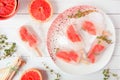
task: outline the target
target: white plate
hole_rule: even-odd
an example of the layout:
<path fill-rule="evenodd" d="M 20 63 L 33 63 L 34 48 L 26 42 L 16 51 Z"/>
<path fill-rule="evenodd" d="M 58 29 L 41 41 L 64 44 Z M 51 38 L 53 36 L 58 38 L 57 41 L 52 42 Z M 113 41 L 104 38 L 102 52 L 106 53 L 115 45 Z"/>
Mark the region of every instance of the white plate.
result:
<path fill-rule="evenodd" d="M 51 26 L 48 32 L 47 41 L 47 45 L 49 53 L 51 57 L 55 63 L 58 68 L 60 68 L 64 73 L 65 71 L 65 74 L 71 75 L 75 75 L 75 76 L 79 75 L 83 75 L 95 72 L 103 68 L 110 60 L 112 56 L 114 50 L 115 44 L 115 33 L 114 24 L 113 26 L 112 22 L 108 16 L 102 11 L 94 7 L 89 6 L 85 6 L 85 5 L 83 6 L 79 6 L 71 8 L 65 11 L 59 15 L 58 16 L 53 22 L 51 25 Z M 54 49 L 58 47 L 56 47 L 56 42 L 58 39 L 57 40 L 58 35 L 57 35 L 58 33 L 62 35 L 65 33 L 62 31 L 67 27 L 65 26 L 70 24 L 69 23 L 68 15 L 74 14 L 71 12 L 75 12 L 79 10 L 83 10 L 81 9 L 95 9 L 99 11 L 103 14 L 105 22 L 106 28 L 106 29 L 112 33 L 112 34 L 111 38 L 113 43 L 106 49 L 100 58 L 96 63 L 87 65 L 85 64 L 73 64 L 67 63 L 61 60 L 56 59 L 55 52 L 56 50 Z M 63 39 L 62 44 L 64 41 Z M 65 28 L 63 28 L 64 26 Z"/>

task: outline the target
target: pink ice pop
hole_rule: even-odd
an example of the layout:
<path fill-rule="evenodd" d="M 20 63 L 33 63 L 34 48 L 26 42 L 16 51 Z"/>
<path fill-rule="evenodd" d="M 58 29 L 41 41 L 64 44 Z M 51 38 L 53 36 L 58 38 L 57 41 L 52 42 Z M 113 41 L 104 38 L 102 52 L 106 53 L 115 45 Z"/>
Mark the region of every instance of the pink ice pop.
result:
<path fill-rule="evenodd" d="M 111 44 L 111 40 L 107 38 L 109 37 L 105 35 L 100 35 L 102 36 L 98 36 L 91 47 L 91 48 L 88 53 L 88 56 L 87 54 L 89 61 L 90 59 L 90 62 L 94 63 L 96 59 L 95 59 L 97 55 L 98 55 L 105 51 L 106 48 Z"/>
<path fill-rule="evenodd" d="M 42 56 L 41 52 L 38 48 L 37 46 L 39 42 L 39 41 L 32 31 L 29 30 L 26 26 L 22 26 L 20 29 L 20 31 L 19 31 L 21 39 L 26 42 L 29 43 L 29 46 L 35 49 L 39 55 L 40 56 Z"/>

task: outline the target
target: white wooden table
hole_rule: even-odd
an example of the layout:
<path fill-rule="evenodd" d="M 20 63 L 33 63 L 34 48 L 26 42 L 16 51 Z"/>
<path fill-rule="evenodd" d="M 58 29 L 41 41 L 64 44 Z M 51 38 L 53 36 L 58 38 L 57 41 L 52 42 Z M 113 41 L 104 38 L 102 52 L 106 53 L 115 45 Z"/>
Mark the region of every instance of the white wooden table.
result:
<path fill-rule="evenodd" d="M 52 4 L 54 12 L 54 13 L 51 20 L 50 18 L 50 21 L 42 24 L 40 24 L 43 31 L 47 31 L 52 22 L 56 17 L 58 14 L 69 8 L 74 6 L 83 4 L 87 4 L 98 7 L 99 8 L 103 10 L 112 20 L 115 27 L 116 33 L 116 43 L 114 52 L 112 58 L 108 64 L 105 68 L 110 68 L 111 71 L 116 73 L 120 75 L 120 0 L 49 0 Z M 103 76 L 102 74 L 103 68 L 102 70 L 85 76 L 73 77 L 67 76 L 64 74 L 62 74 L 60 70 L 56 68 L 52 62 L 48 60 L 50 60 L 49 55 L 45 55 L 48 57 L 46 57 L 40 58 L 40 61 L 36 61 L 33 65 L 30 65 L 30 61 L 31 62 L 36 60 L 33 60 L 39 57 L 28 57 L 33 55 L 29 54 L 29 56 L 25 53 L 29 53 L 29 51 L 24 49 L 26 48 L 24 47 L 20 44 L 19 43 L 18 48 L 19 48 L 17 52 L 20 55 L 24 55 L 25 58 L 26 56 L 26 61 L 29 62 L 25 65 L 29 64 L 29 68 L 34 66 L 35 67 L 40 66 L 39 68 L 42 68 L 41 63 L 43 61 L 44 61 L 52 68 L 57 72 L 60 72 L 62 76 L 61 80 L 103 80 Z M 14 29 L 16 30 L 22 25 L 28 23 L 30 23 L 30 21 L 34 23 L 34 20 L 29 16 L 28 9 L 28 5 L 30 2 L 30 0 L 19 0 L 20 2 L 20 6 L 16 15 L 9 19 L 8 20 L 0 21 L 0 27 L 8 27 L 7 30 L 9 31 Z M 24 67 L 23 69 L 21 69 L 15 77 L 14 80 L 18 80 L 19 79 L 21 74 L 25 69 Z M 43 37 L 45 40 L 46 38 L 47 33 L 45 33 Z M 16 36 L 18 35 L 13 33 L 14 37 L 18 37 Z M 13 40 L 17 42 L 18 39 Z M 43 47 L 42 49 L 47 49 L 45 48 L 47 47 Z M 46 54 L 47 50 L 45 50 L 44 54 L 45 53 Z M 49 78 L 49 80 L 52 80 L 52 78 Z M 1 29 L 5 29 L 4 28 L 0 28 Z M 45 29 L 45 30 L 43 29 L 44 27 Z M 110 79 L 113 80 L 115 79 Z M 37 24 L 39 24 L 38 22 Z M 1 67 L 1 63 L 0 65 Z M 52 75 L 51 77 L 53 77 Z M 0 30 L 1 31 L 3 30 Z"/>

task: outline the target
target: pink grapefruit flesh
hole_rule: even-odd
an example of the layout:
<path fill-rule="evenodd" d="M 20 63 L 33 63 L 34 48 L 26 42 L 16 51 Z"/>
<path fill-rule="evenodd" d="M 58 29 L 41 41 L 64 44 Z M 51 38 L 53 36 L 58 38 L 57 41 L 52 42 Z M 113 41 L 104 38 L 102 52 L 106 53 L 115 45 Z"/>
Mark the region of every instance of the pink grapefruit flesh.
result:
<path fill-rule="evenodd" d="M 70 25 L 67 30 L 67 34 L 68 38 L 69 39 L 73 42 L 77 42 L 82 40 L 81 39 L 79 35 L 77 34 L 72 25 Z"/>
<path fill-rule="evenodd" d="M 33 0 L 30 5 L 29 8 L 30 6 L 30 10 L 29 11 L 31 15 L 33 18 L 42 22 L 46 21 L 51 17 L 52 13 L 52 7 L 50 3 L 46 0 Z"/>
<path fill-rule="evenodd" d="M 70 62 L 71 60 L 68 54 L 68 52 L 64 51 L 60 51 L 56 53 L 56 56 L 61 59 L 67 62 Z"/>
<path fill-rule="evenodd" d="M 40 71 L 37 69 L 31 69 L 27 71 L 22 75 L 21 80 L 42 80 L 42 77 Z"/>
<path fill-rule="evenodd" d="M 79 62 L 80 61 L 80 57 L 78 55 L 75 51 L 70 51 L 69 53 L 69 57 L 75 62 Z"/>
<path fill-rule="evenodd" d="M 16 0 L 0 0 L 0 18 L 4 18 L 12 16 L 16 11 L 17 5 L 18 5 L 18 1 Z"/>
<path fill-rule="evenodd" d="M 92 51 L 88 53 L 88 58 L 91 63 L 94 63 L 95 61 L 95 55 Z"/>
<path fill-rule="evenodd" d="M 69 62 L 73 61 L 77 63 L 77 61 L 78 63 L 80 59 L 78 55 L 75 51 L 60 51 L 56 53 L 56 56 L 61 59 L 65 61 L 65 62 Z"/>
<path fill-rule="evenodd" d="M 105 49 L 105 46 L 104 46 L 100 44 L 96 44 L 93 48 L 94 54 L 97 54 L 101 52 Z"/>
<path fill-rule="evenodd" d="M 88 33 L 92 35 L 96 35 L 96 31 L 95 27 L 93 23 L 89 21 L 85 21 L 85 23 L 84 21 L 82 26 L 83 30 L 84 30 L 88 32 Z"/>
<path fill-rule="evenodd" d="M 30 33 L 27 29 L 27 28 L 23 26 L 24 27 L 21 27 L 19 32 L 20 34 L 21 39 L 24 41 L 28 42 L 31 47 L 32 47 L 36 46 L 37 42 L 37 39 L 35 35 Z"/>

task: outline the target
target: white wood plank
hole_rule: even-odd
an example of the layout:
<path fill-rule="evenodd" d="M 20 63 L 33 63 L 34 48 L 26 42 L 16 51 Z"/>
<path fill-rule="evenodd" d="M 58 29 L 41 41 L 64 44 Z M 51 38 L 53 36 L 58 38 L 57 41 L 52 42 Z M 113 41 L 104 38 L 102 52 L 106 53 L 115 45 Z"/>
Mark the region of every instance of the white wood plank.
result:
<path fill-rule="evenodd" d="M 120 45 L 116 44 L 113 55 L 120 56 Z"/>
<path fill-rule="evenodd" d="M 104 12 L 112 14 L 117 14 L 115 13 L 120 14 L 120 7 L 119 9 L 120 5 L 120 1 L 118 0 L 117 1 L 115 0 L 116 1 L 112 0 L 111 1 L 109 0 L 104 1 L 106 0 L 49 0 L 51 3 L 53 7 L 54 13 L 60 13 L 69 8 L 77 5 L 81 5 L 86 4 L 84 5 L 88 4 L 86 5 L 92 5 L 102 9 L 103 11 L 104 9 Z M 21 3 L 19 3 L 20 5 L 18 13 L 28 13 L 28 7 L 31 0 L 20 0 L 19 2 Z M 107 6 L 106 4 L 107 2 Z"/>
<path fill-rule="evenodd" d="M 120 63 L 119 65 L 120 61 L 120 56 L 113 56 L 111 59 L 111 60 L 105 68 L 116 69 L 120 69 Z"/>
<path fill-rule="evenodd" d="M 119 45 L 120 45 L 120 29 L 115 29 L 116 31 L 116 44 Z"/>
<path fill-rule="evenodd" d="M 115 27 L 115 28 L 119 28 L 120 30 L 120 15 L 112 15 L 108 14 L 108 15 L 111 19 Z"/>

